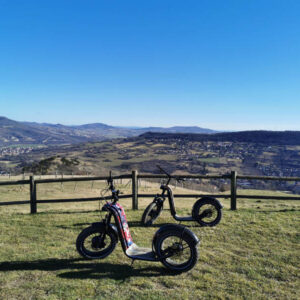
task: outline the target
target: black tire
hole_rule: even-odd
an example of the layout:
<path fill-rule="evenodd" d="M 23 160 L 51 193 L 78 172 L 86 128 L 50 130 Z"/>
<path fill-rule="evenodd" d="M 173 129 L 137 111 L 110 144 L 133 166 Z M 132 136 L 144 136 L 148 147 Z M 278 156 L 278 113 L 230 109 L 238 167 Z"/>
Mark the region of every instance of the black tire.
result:
<path fill-rule="evenodd" d="M 155 245 L 155 250 L 158 256 L 164 256 L 170 253 L 170 247 L 176 244 L 181 243 L 183 250 L 180 250 L 176 253 L 170 257 L 161 259 L 162 264 L 169 269 L 176 272 L 185 272 L 190 270 L 194 267 L 198 260 L 198 250 L 197 245 L 193 239 L 187 234 L 182 234 L 182 231 L 172 229 L 162 233 L 157 239 Z"/>
<path fill-rule="evenodd" d="M 160 214 L 163 208 L 163 206 L 162 205 L 157 203 L 158 202 L 151 202 L 146 208 L 142 216 L 141 223 L 145 226 L 151 226 L 158 217 Z"/>
<path fill-rule="evenodd" d="M 76 248 L 80 255 L 86 258 L 91 259 L 102 259 L 106 257 L 111 254 L 115 247 L 117 243 L 117 238 L 115 234 L 112 230 L 105 231 L 105 225 L 101 226 L 96 226 L 98 227 L 91 226 L 83 230 L 78 236 L 76 242 Z M 103 241 L 104 232 L 105 233 L 105 237 Z"/>
<path fill-rule="evenodd" d="M 215 226 L 220 222 L 222 215 L 222 210 L 219 203 L 213 198 L 203 198 L 198 200 L 195 204 L 193 208 L 193 218 L 202 226 L 207 226 L 211 227 Z"/>

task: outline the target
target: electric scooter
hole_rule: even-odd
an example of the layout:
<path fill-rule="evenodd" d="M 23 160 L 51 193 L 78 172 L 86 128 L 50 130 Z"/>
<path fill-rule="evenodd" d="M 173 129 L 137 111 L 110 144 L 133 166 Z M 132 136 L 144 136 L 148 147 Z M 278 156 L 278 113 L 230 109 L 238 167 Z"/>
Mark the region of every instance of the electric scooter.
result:
<path fill-rule="evenodd" d="M 171 188 L 168 186 L 172 178 L 177 179 L 175 180 L 179 181 L 183 180 L 173 176 L 172 176 L 167 172 L 159 166 L 157 165 L 161 172 L 167 175 L 168 179 L 167 183 L 160 186 L 162 193 L 156 195 L 152 202 L 147 206 L 142 216 L 141 223 L 146 226 L 151 226 L 158 217 L 163 209 L 164 202 L 168 197 L 170 209 L 171 214 L 176 221 L 194 221 L 198 222 L 202 226 L 213 226 L 217 225 L 220 221 L 222 216 L 222 206 L 220 202 L 216 199 L 211 197 L 203 197 L 196 201 L 193 206 L 191 216 L 177 216 L 174 201 L 174 197 Z"/>
<path fill-rule="evenodd" d="M 124 254 L 132 260 L 132 264 L 136 260 L 141 260 L 155 262 L 161 262 L 164 266 L 173 271 L 180 272 L 186 272 L 194 267 L 198 259 L 198 251 L 197 247 L 199 240 L 193 232 L 184 226 L 174 224 L 162 225 L 153 237 L 152 248 L 144 248 L 137 246 L 133 241 L 129 229 L 124 208 L 118 203 L 119 197 L 119 190 L 115 189 L 111 175 L 107 181 L 111 192 L 111 201 L 105 203 L 101 210 L 107 212 L 102 222 L 97 222 L 86 228 L 78 235 L 76 242 L 77 251 L 84 257 L 88 259 L 103 259 L 113 252 L 119 238 L 121 243 Z M 110 223 L 113 216 L 115 224 Z"/>

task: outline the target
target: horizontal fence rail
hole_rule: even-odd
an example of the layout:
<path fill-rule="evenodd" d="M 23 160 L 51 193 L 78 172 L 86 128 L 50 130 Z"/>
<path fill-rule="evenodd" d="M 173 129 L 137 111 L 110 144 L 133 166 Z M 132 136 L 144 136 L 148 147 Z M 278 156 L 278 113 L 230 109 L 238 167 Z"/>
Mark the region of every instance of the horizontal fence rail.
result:
<path fill-rule="evenodd" d="M 231 175 L 230 174 L 226 174 L 224 175 L 172 175 L 172 178 L 179 179 L 230 179 Z M 162 174 L 157 175 L 153 175 L 139 174 L 138 177 L 139 178 L 149 179 L 154 178 L 159 178 L 163 179 L 164 178 L 168 178 L 167 175 L 160 175 Z"/>
<path fill-rule="evenodd" d="M 100 199 L 100 197 L 94 197 L 90 198 L 85 198 L 67 199 L 61 199 L 43 200 L 37 200 L 36 203 L 55 203 L 72 202 L 84 202 L 95 201 L 99 201 Z M 126 198 L 130 198 L 133 196 L 130 194 L 126 195 L 119 195 L 119 198 L 122 199 Z M 101 197 L 101 200 L 110 200 L 111 198 L 111 196 L 107 196 L 105 197 Z"/>
<path fill-rule="evenodd" d="M 241 175 L 237 175 L 237 178 L 240 179 L 257 180 L 263 180 L 280 181 L 300 181 L 300 177 L 285 177 L 267 176 L 259 176 Z"/>
<path fill-rule="evenodd" d="M 231 198 L 230 206 L 231 210 L 237 210 L 237 199 L 261 199 L 284 200 L 300 200 L 300 196 L 283 196 L 249 195 L 239 195 L 237 192 L 237 180 L 252 180 L 275 181 L 300 181 L 300 177 L 286 177 L 264 176 L 237 175 L 237 171 L 232 171 L 231 173 L 222 175 L 172 175 L 173 178 L 180 179 L 225 179 L 230 180 L 230 194 L 205 194 L 201 193 L 193 194 L 175 194 L 174 198 L 197 198 L 204 197 L 227 198 Z M 37 185 L 40 184 L 89 181 L 103 181 L 111 178 L 107 176 L 80 177 L 64 178 L 42 179 L 37 179 L 33 176 L 30 176 L 29 180 L 4 181 L 0 181 L 0 186 L 23 185 L 29 185 L 30 189 L 30 200 L 22 201 L 10 201 L 0 202 L 0 206 L 13 205 L 30 204 L 30 213 L 37 213 L 37 204 L 50 203 L 59 203 L 80 202 L 99 201 L 100 197 L 62 199 L 55 199 L 37 200 Z M 163 179 L 168 177 L 166 175 L 158 174 L 140 174 L 134 169 L 131 174 L 125 174 L 116 176 L 112 176 L 112 179 L 129 179 L 132 183 L 132 194 L 120 195 L 120 199 L 132 198 L 132 209 L 138 209 L 138 198 L 152 198 L 157 195 L 155 194 L 138 193 L 139 186 L 138 185 L 139 179 Z M 111 195 L 105 197 L 101 197 L 102 200 L 107 200 L 111 199 Z"/>
<path fill-rule="evenodd" d="M 17 181 L 0 181 L 0 186 L 15 185 L 20 185 L 29 184 L 30 182 L 30 180 L 21 180 Z"/>
<path fill-rule="evenodd" d="M 229 193 L 228 195 L 222 194 L 202 194 L 198 193 L 200 194 L 174 194 L 173 197 L 176 198 L 191 198 L 204 197 L 208 197 L 225 198 L 230 198 L 231 196 Z M 156 196 L 158 194 L 138 194 L 138 197 L 143 198 L 151 198 Z"/>
<path fill-rule="evenodd" d="M 86 181 L 97 181 L 106 180 L 110 178 L 106 176 L 99 176 L 97 177 L 84 177 L 68 178 L 64 178 L 46 179 L 38 179 L 34 181 L 38 184 L 47 183 L 49 183 L 73 182 Z M 112 179 L 116 180 L 117 179 L 131 179 L 132 177 L 132 175 L 128 174 L 129 175 L 112 176 Z"/>

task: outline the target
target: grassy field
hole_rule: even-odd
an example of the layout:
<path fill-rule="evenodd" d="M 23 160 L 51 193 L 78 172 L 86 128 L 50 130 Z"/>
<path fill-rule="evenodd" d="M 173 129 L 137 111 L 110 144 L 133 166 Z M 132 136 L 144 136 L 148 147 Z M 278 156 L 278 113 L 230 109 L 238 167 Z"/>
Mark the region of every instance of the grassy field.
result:
<path fill-rule="evenodd" d="M 198 236 L 201 241 L 199 248 L 199 260 L 195 268 L 187 273 L 176 275 L 166 270 L 162 264 L 136 261 L 133 267 L 129 266 L 131 262 L 123 253 L 120 244 L 110 256 L 103 260 L 87 261 L 80 258 L 75 249 L 75 240 L 80 231 L 91 223 L 99 220 L 99 202 L 58 204 L 38 204 L 38 214 L 29 216 L 29 205 L 10 206 L 0 207 L 0 299 L 296 299 L 300 299 L 299 268 L 300 255 L 299 236 L 299 219 L 300 203 L 296 201 L 238 200 L 238 211 L 229 211 L 229 200 L 222 200 L 224 205 L 222 222 L 215 228 L 201 228 L 193 223 L 186 223 Z M 127 217 L 135 243 L 142 246 L 150 246 L 153 235 L 160 225 L 175 222 L 170 216 L 169 211 L 165 210 L 153 228 L 142 228 L 139 223 L 143 210 L 151 199 L 141 199 L 139 203 L 140 211 L 130 211 L 131 199 L 120 201 L 127 209 Z M 73 183 L 38 185 L 38 199 L 52 198 L 93 197 L 99 195 L 99 189 L 103 187 L 102 183 L 81 182 L 76 184 Z M 28 199 L 29 192 L 26 186 L 0 187 L 0 201 Z M 175 199 L 181 214 L 189 214 L 194 200 Z M 153 183 L 141 183 L 141 192 L 151 192 L 158 191 L 158 185 Z M 126 182 L 117 182 L 121 190 L 130 191 L 129 184 L 125 190 Z M 178 193 L 186 190 L 178 188 L 173 193 Z M 250 194 L 258 191 L 246 191 Z"/>

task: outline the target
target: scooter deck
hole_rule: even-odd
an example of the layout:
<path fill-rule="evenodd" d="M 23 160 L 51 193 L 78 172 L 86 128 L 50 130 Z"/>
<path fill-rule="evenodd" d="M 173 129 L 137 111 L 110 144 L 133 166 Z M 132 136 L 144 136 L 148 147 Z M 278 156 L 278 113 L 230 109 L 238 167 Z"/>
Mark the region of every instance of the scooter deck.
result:
<path fill-rule="evenodd" d="M 178 216 L 176 215 L 174 216 L 175 220 L 180 221 L 194 221 L 194 218 L 192 216 L 188 216 L 184 217 L 185 216 Z"/>
<path fill-rule="evenodd" d="M 126 255 L 131 258 L 134 259 L 150 261 L 158 261 L 158 260 L 151 248 L 146 248 L 140 247 L 133 243 L 126 251 Z"/>

